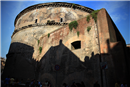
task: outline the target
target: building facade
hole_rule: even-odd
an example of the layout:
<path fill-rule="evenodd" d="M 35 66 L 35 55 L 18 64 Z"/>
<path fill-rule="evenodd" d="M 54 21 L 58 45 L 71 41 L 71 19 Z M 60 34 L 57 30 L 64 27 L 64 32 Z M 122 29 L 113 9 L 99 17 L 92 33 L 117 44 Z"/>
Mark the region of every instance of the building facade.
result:
<path fill-rule="evenodd" d="M 76 4 L 70 3 L 56 2 L 51 3 L 46 3 L 34 5 L 29 7 L 25 9 L 17 15 L 14 25 L 15 25 L 15 29 L 12 35 L 12 39 L 9 51 L 7 55 L 7 59 L 3 75 L 3 79 L 8 76 L 22 79 L 27 80 L 27 78 L 36 79 L 42 82 L 49 81 L 53 87 L 60 87 L 63 83 L 67 83 L 70 87 L 73 82 L 80 83 L 83 81 L 86 87 L 93 87 L 93 85 L 97 80 L 102 87 L 113 87 L 117 80 L 124 84 L 124 82 L 128 83 L 129 71 L 130 65 L 128 64 L 129 58 L 128 52 L 126 48 L 126 44 L 125 41 L 115 25 L 107 12 L 104 8 L 99 10 L 98 12 L 94 14 L 94 10 L 93 9 Z M 72 25 L 76 28 L 71 28 Z M 96 17 L 93 17 L 93 13 Z"/>
<path fill-rule="evenodd" d="M 2 76 L 5 65 L 6 59 L 2 57 L 0 57 L 1 61 L 1 74 Z"/>

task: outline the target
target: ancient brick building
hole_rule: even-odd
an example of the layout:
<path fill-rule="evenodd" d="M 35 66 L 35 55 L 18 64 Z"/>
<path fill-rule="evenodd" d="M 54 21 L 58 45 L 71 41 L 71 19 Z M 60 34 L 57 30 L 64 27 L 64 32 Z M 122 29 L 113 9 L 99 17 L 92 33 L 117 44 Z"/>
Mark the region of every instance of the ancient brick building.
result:
<path fill-rule="evenodd" d="M 6 59 L 1 57 L 0 56 L 1 64 L 1 74 L 2 76 L 5 65 Z"/>
<path fill-rule="evenodd" d="M 102 87 L 113 87 L 116 81 L 124 82 L 128 83 L 129 70 L 130 66 L 128 63 L 130 61 L 125 41 L 115 25 L 107 12 L 104 8 L 94 12 L 93 9 L 76 4 L 70 3 L 56 2 L 51 3 L 46 3 L 34 5 L 27 8 L 18 14 L 15 20 L 15 28 L 14 32 L 12 36 L 12 40 L 9 51 L 7 55 L 7 59 L 4 72 L 2 77 L 4 78 L 8 76 L 17 78 L 24 79 L 24 81 L 28 78 L 32 79 L 36 79 L 42 82 L 49 81 L 52 85 L 52 87 L 60 87 L 64 83 L 66 83 L 70 86 L 74 82 L 79 83 L 82 81 L 84 82 L 86 87 L 93 87 L 93 85 L 97 80 Z M 76 28 L 71 28 L 71 24 Z M 105 70 L 105 64 L 108 67 Z"/>

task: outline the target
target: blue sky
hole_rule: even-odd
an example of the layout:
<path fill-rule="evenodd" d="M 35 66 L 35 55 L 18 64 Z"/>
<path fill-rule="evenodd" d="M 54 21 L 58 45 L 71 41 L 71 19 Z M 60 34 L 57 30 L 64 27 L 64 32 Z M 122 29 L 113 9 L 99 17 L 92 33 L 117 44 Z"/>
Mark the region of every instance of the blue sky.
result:
<path fill-rule="evenodd" d="M 120 32 L 124 38 L 126 42 L 126 44 L 130 44 L 130 25 L 129 27 L 130 21 L 130 16 L 129 18 L 130 12 L 130 1 L 63 1 L 65 2 L 78 4 L 84 6 L 91 8 L 95 10 L 103 8 L 105 8 L 116 25 Z M 11 42 L 11 36 L 13 33 L 15 27 L 14 26 L 14 21 L 17 15 L 23 10 L 29 6 L 36 4 L 43 3 L 47 3 L 48 1 L 5 1 L 1 1 L 1 52 L 0 56 L 6 58 L 6 53 L 7 55 Z M 64 2 L 62 1 L 58 1 L 59 2 Z M 53 2 L 52 1 L 49 1 L 49 2 Z M 53 1 L 54 3 L 55 2 L 57 1 Z"/>

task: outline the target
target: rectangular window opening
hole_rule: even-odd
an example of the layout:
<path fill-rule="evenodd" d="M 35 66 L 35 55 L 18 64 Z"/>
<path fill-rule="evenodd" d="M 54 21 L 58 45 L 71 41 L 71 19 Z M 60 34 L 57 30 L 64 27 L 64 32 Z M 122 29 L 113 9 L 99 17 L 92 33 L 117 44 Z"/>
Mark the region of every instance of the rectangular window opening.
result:
<path fill-rule="evenodd" d="M 81 41 L 76 41 L 72 43 L 71 44 L 71 48 L 72 50 L 81 49 Z"/>
<path fill-rule="evenodd" d="M 36 18 L 35 23 L 37 23 L 37 19 Z"/>

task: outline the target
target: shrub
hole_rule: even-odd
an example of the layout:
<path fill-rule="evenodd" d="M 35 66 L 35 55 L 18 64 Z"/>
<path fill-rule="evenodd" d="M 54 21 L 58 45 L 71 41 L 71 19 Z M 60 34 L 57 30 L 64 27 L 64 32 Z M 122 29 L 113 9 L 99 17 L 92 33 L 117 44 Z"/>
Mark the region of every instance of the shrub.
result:
<path fill-rule="evenodd" d="M 77 31 L 77 34 L 79 38 L 79 33 L 81 32 Z"/>
<path fill-rule="evenodd" d="M 50 23 L 50 20 L 48 20 L 47 23 Z"/>
<path fill-rule="evenodd" d="M 75 30 L 76 29 L 78 25 L 77 21 L 71 21 L 73 22 L 69 23 L 69 28 L 71 32 L 74 26 Z"/>
<path fill-rule="evenodd" d="M 38 44 L 39 46 L 39 42 L 40 42 L 38 39 Z"/>
<path fill-rule="evenodd" d="M 90 16 L 87 16 L 87 19 L 86 19 L 88 23 L 90 20 Z"/>
<path fill-rule="evenodd" d="M 72 5 L 73 6 L 75 6 L 74 2 Z"/>
<path fill-rule="evenodd" d="M 48 39 L 50 37 L 50 33 L 48 33 Z"/>
<path fill-rule="evenodd" d="M 42 47 L 39 47 L 39 51 L 41 54 L 42 50 Z"/>
<path fill-rule="evenodd" d="M 93 19 L 94 19 L 96 23 L 97 21 L 97 13 L 101 10 L 95 10 L 91 13 Z"/>
<path fill-rule="evenodd" d="M 75 4 L 73 2 L 72 6 L 74 10 L 75 8 Z"/>
<path fill-rule="evenodd" d="M 88 26 L 87 29 L 88 33 L 91 29 L 91 26 Z"/>

